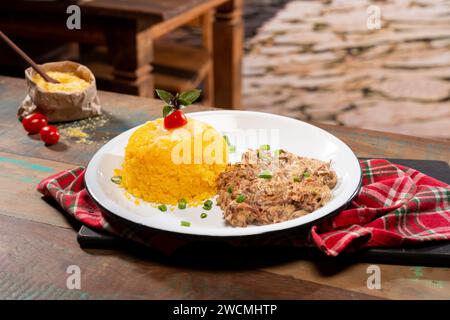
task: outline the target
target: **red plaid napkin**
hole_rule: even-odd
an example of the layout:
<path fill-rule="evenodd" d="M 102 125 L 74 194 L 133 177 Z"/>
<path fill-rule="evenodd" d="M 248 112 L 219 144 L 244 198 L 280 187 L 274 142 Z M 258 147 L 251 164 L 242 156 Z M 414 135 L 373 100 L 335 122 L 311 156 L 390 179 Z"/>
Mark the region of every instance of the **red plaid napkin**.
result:
<path fill-rule="evenodd" d="M 365 247 L 385 247 L 436 240 L 450 240 L 450 186 L 413 169 L 391 163 L 386 160 L 374 159 L 360 161 L 363 174 L 363 185 L 359 194 L 353 201 L 349 208 L 311 228 L 307 243 L 302 240 L 291 242 L 303 245 L 315 245 L 331 256 L 336 256 L 343 251 L 352 251 Z M 50 176 L 39 183 L 38 189 L 43 195 L 53 197 L 65 211 L 82 223 L 92 228 L 102 230 L 143 243 L 150 246 L 164 244 L 166 253 L 170 253 L 184 241 L 173 237 L 169 242 L 165 233 L 146 234 L 145 231 L 132 229 L 105 219 L 101 211 L 89 196 L 84 185 L 84 167 L 79 167 Z"/>

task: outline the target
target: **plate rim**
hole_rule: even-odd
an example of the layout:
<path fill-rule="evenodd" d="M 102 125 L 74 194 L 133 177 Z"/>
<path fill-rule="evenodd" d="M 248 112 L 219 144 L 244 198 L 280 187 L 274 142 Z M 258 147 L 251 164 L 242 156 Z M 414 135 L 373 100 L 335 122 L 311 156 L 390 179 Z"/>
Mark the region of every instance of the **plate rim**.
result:
<path fill-rule="evenodd" d="M 195 237 L 228 238 L 238 238 L 262 235 L 271 234 L 308 226 L 317 223 L 322 220 L 333 215 L 349 206 L 361 189 L 363 178 L 361 165 L 358 158 L 350 147 L 340 139 L 329 132 L 321 128 L 301 120 L 281 115 L 263 112 L 244 110 L 213 110 L 209 111 L 200 111 L 186 113 L 192 116 L 199 115 L 212 114 L 216 115 L 221 113 L 228 114 L 232 113 L 251 114 L 259 114 L 259 115 L 275 117 L 292 121 L 297 121 L 321 131 L 332 138 L 347 147 L 358 164 L 359 172 L 359 180 L 355 188 L 350 196 L 342 205 L 326 214 L 311 221 L 300 224 L 268 230 L 262 230 L 258 232 L 258 228 L 250 229 L 253 231 L 242 234 L 233 234 L 229 235 L 191 232 L 191 228 L 186 228 L 185 232 L 174 230 L 162 229 L 154 226 L 150 226 L 122 216 L 105 207 L 90 188 L 87 178 L 87 174 L 84 175 L 84 179 L 86 190 L 88 194 L 104 213 L 113 217 L 140 228 L 146 229 L 157 230 L 162 232 Z M 85 169 L 86 174 L 92 166 L 93 161 L 103 148 L 112 143 L 122 135 L 131 130 L 135 130 L 145 124 L 145 123 L 126 130 L 118 135 L 99 148 L 92 157 Z M 267 225 L 272 226 L 281 225 L 284 223 L 295 221 L 297 219 L 292 219 L 284 222 Z M 242 229 L 251 230 L 245 228 L 233 228 L 236 229 Z"/>

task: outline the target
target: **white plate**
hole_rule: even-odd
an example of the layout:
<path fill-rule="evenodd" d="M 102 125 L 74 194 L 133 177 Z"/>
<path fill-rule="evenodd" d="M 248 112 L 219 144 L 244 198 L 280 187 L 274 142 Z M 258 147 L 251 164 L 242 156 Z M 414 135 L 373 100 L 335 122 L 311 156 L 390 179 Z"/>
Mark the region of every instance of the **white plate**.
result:
<path fill-rule="evenodd" d="M 114 169 L 121 166 L 124 156 L 124 150 L 130 136 L 138 127 L 131 129 L 116 137 L 99 149 L 90 162 L 86 170 L 85 179 L 87 190 L 96 202 L 110 213 L 137 224 L 153 228 L 172 232 L 205 236 L 215 236 L 219 237 L 234 236 L 246 236 L 281 230 L 304 225 L 326 216 L 347 205 L 359 190 L 361 179 L 361 170 L 358 160 L 349 147 L 336 137 L 319 128 L 304 122 L 281 116 L 264 113 L 245 111 L 211 111 L 191 113 L 187 116 L 203 121 L 212 125 L 220 132 L 226 134 L 237 146 L 237 151 L 230 161 L 235 161 L 239 158 L 241 153 L 249 147 L 256 149 L 261 144 L 270 144 L 272 149 L 282 148 L 299 155 L 314 158 L 325 161 L 332 161 L 332 166 L 338 177 L 338 182 L 333 191 L 332 199 L 323 207 L 307 215 L 285 222 L 261 226 L 249 226 L 245 228 L 237 228 L 229 226 L 223 221 L 221 209 L 215 205 L 211 211 L 206 211 L 199 207 L 164 212 L 160 211 L 151 204 L 140 201 L 139 205 L 135 204 L 135 198 L 126 198 L 124 189 L 120 188 L 110 180 L 114 173 Z M 247 133 L 257 129 L 259 140 L 253 142 L 251 138 L 242 140 L 236 138 L 234 134 L 243 130 Z M 181 226 L 181 221 L 187 221 L 191 223 L 190 227 Z M 199 218 L 202 212 L 206 212 L 209 216 L 204 219 Z"/>

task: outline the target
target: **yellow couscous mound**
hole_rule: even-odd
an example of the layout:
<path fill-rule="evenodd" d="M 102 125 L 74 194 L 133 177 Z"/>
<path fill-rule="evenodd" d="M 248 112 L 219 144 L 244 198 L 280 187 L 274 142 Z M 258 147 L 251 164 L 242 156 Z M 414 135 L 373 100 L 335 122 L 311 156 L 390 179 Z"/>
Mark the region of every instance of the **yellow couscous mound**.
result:
<path fill-rule="evenodd" d="M 63 92 L 70 93 L 75 92 L 82 91 L 88 87 L 90 83 L 76 75 L 75 73 L 71 72 L 64 72 L 50 71 L 46 73 L 52 78 L 60 82 L 58 83 L 51 83 L 42 78 L 39 74 L 35 74 L 32 79 L 40 88 L 48 92 Z"/>
<path fill-rule="evenodd" d="M 190 205 L 196 205 L 216 194 L 217 190 L 217 177 L 226 168 L 228 157 L 228 149 L 222 135 L 211 126 L 207 124 L 190 118 L 187 124 L 180 128 L 169 130 L 164 128 L 163 119 L 158 119 L 148 122 L 133 133 L 128 142 L 125 152 L 125 157 L 122 169 L 116 172 L 123 177 L 121 184 L 129 193 L 148 202 L 163 204 L 175 205 L 181 199 L 185 199 Z"/>

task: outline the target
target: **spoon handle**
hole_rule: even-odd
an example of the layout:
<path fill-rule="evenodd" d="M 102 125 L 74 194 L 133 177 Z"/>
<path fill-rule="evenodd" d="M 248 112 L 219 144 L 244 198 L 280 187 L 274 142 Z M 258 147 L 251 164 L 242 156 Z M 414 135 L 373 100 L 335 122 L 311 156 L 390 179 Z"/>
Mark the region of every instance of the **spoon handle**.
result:
<path fill-rule="evenodd" d="M 59 83 L 58 81 L 50 77 L 43 71 L 41 67 L 40 67 L 24 52 L 11 40 L 0 30 L 0 36 L 12 49 L 36 71 L 43 78 L 48 82 L 53 83 Z"/>

